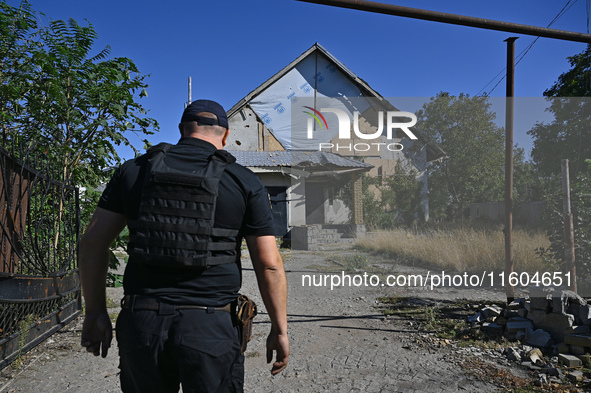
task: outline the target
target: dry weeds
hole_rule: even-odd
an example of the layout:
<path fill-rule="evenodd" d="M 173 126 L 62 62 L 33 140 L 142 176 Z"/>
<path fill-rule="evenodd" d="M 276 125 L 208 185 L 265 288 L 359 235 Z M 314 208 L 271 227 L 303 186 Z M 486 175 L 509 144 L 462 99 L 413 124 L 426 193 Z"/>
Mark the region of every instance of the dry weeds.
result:
<path fill-rule="evenodd" d="M 426 263 L 433 266 L 461 271 L 503 270 L 505 262 L 505 242 L 502 228 L 475 228 L 464 226 L 454 228 L 426 230 L 421 231 L 403 230 L 386 231 L 371 233 L 365 238 L 360 240 L 357 245 L 365 249 L 390 255 L 400 259 Z M 513 233 L 514 265 L 516 271 L 526 271 L 531 272 L 548 270 L 542 259 L 535 252 L 537 248 L 549 246 L 549 241 L 547 237 L 542 231 L 517 229 Z"/>

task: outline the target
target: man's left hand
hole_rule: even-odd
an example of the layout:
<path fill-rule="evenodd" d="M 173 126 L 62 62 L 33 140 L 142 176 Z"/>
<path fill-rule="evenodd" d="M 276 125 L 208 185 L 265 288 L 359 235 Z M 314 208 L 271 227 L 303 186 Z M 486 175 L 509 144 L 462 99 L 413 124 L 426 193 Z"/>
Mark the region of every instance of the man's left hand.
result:
<path fill-rule="evenodd" d="M 84 320 L 81 337 L 81 345 L 86 348 L 88 352 L 92 352 L 96 356 L 100 355 L 104 358 L 106 357 L 113 337 L 112 324 L 109 316 L 106 310 L 98 313 L 87 313 Z"/>

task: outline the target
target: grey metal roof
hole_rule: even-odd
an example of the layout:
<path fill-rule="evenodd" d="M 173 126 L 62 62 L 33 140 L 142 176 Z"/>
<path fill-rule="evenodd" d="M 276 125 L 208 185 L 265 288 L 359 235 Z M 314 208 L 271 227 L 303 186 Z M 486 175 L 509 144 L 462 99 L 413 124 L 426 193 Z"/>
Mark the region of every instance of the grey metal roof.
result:
<path fill-rule="evenodd" d="M 244 166 L 251 167 L 280 167 L 311 168 L 316 168 L 325 170 L 340 169 L 371 169 L 373 165 L 352 159 L 346 158 L 336 154 L 318 151 L 229 151 L 236 158 L 238 163 Z"/>

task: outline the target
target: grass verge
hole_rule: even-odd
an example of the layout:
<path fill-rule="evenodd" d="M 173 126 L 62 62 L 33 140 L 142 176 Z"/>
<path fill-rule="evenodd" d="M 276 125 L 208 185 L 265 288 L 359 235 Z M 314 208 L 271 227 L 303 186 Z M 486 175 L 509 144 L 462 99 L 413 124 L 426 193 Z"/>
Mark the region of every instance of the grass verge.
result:
<path fill-rule="evenodd" d="M 459 271 L 470 271 L 494 270 L 501 271 L 504 267 L 505 255 L 504 234 L 501 227 L 484 227 L 476 228 L 463 225 L 442 229 L 421 230 L 397 230 L 376 232 L 356 243 L 360 248 L 373 252 L 383 253 L 402 261 L 423 263 L 431 266 Z M 542 247 L 547 248 L 550 244 L 548 238 L 542 231 L 518 229 L 513 234 L 514 263 L 515 271 L 528 272 L 543 271 L 549 268 L 536 253 L 537 249 Z"/>

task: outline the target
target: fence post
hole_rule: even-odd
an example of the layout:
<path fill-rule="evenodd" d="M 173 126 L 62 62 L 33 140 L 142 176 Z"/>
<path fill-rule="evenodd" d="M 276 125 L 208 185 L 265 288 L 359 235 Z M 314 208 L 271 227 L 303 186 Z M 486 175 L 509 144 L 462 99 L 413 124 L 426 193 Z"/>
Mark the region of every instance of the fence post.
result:
<path fill-rule="evenodd" d="M 571 274 L 571 280 L 569 288 L 573 291 L 577 292 L 575 259 L 574 240 L 574 234 L 573 219 L 571 211 L 570 196 L 569 171 L 568 159 L 561 159 L 562 175 L 562 184 L 563 206 L 564 238 L 564 255 L 566 267 L 566 272 Z"/>

